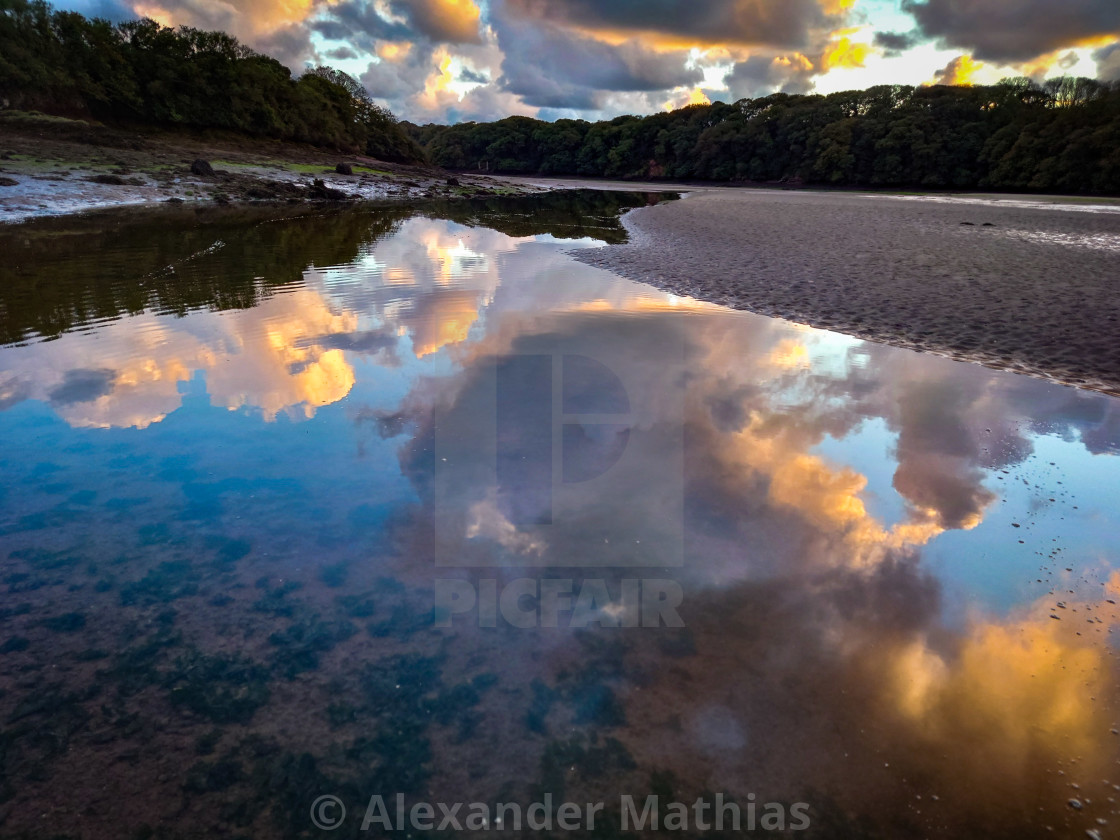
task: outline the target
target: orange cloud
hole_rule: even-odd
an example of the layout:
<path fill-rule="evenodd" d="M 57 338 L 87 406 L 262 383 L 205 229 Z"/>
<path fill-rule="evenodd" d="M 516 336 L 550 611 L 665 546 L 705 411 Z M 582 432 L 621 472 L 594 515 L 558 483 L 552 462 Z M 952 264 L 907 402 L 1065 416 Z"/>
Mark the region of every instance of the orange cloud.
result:
<path fill-rule="evenodd" d="M 377 54 L 381 59 L 392 62 L 396 62 L 401 60 L 408 56 L 413 46 L 412 42 L 404 41 L 402 42 L 384 42 L 378 45 L 377 50 Z"/>
<path fill-rule="evenodd" d="M 198 372 L 205 373 L 206 389 L 212 404 L 233 410 L 244 407 L 258 408 L 268 422 L 282 412 L 294 418 L 313 416 L 316 409 L 345 398 L 356 380 L 342 350 L 323 347 L 323 338 L 353 332 L 358 326 L 357 315 L 334 312 L 317 292 L 302 290 L 269 299 L 253 309 L 228 313 L 217 319 L 214 336 L 204 340 L 170 322 L 145 314 L 102 330 L 97 365 L 113 373 L 108 389 L 93 399 L 56 407 L 60 416 L 72 426 L 87 428 L 145 428 L 164 419 L 181 405 L 180 385 Z M 50 348 L 55 352 L 44 361 L 53 369 L 76 369 L 90 362 L 72 343 L 59 343 Z M 49 377 L 40 370 L 35 377 L 49 386 Z"/>
<path fill-rule="evenodd" d="M 305 21 L 310 16 L 316 0 L 242 0 L 235 5 L 207 0 L 194 4 L 181 4 L 177 2 L 160 2 L 140 2 L 132 5 L 133 11 L 138 15 L 151 18 L 164 26 L 190 25 L 206 29 L 221 29 L 242 38 L 269 34 L 287 26 Z"/>
<path fill-rule="evenodd" d="M 854 41 L 847 37 L 841 37 L 827 46 L 821 58 L 820 65 L 821 73 L 836 67 L 845 68 L 856 68 L 863 67 L 866 59 L 873 51 L 868 44 Z"/>
<path fill-rule="evenodd" d="M 816 2 L 786 3 L 779 0 L 694 0 L 689 4 L 671 4 L 653 12 L 638 5 L 605 3 L 594 0 L 506 0 L 505 6 L 511 14 L 522 19 L 546 21 L 576 33 L 615 45 L 637 38 L 646 48 L 666 50 L 742 47 L 796 48 L 817 38 L 827 18 L 845 17 L 852 10 L 856 0 L 820 0 Z"/>
<path fill-rule="evenodd" d="M 954 85 L 968 85 L 973 84 L 973 77 L 984 66 L 981 62 L 975 61 L 970 55 L 962 54 L 951 60 L 948 65 L 935 73 L 933 81 L 929 84 Z"/>
<path fill-rule="evenodd" d="M 773 59 L 773 65 L 786 71 L 807 72 L 814 69 L 814 63 L 806 56 L 799 53 L 795 53 L 789 56 L 780 56 Z"/>
<path fill-rule="evenodd" d="M 450 87 L 455 79 L 454 75 L 451 71 L 452 57 L 445 47 L 440 47 L 433 56 L 437 61 L 436 66 L 425 81 L 424 89 L 415 98 L 424 109 L 435 110 L 447 104 L 451 101 L 459 101 L 459 96 Z"/>
<path fill-rule="evenodd" d="M 414 353 L 419 358 L 435 353 L 444 347 L 461 343 L 468 338 L 470 329 L 479 316 L 479 310 L 482 296 L 480 292 L 467 290 L 441 291 L 420 298 L 414 311 L 401 319 L 411 327 Z"/>
<path fill-rule="evenodd" d="M 1107 733 L 1111 723 L 1106 709 L 1097 701 L 1114 690 L 1114 678 L 1107 645 L 1093 634 L 1077 632 L 1088 625 L 1107 632 L 1115 617 L 1105 602 L 1065 601 L 1065 609 L 1055 609 L 1055 596 L 1047 596 L 1008 621 L 976 623 L 953 654 L 941 654 L 920 641 L 896 652 L 891 668 L 899 711 L 921 725 L 924 736 L 935 742 L 969 742 L 975 747 L 971 754 L 981 758 L 989 774 L 992 766 L 1023 768 L 1041 750 L 1055 756 L 1079 756 L 1085 766 L 1108 761 Z M 1061 613 L 1057 621 L 1050 614 Z"/>
<path fill-rule="evenodd" d="M 479 7 L 471 0 L 406 0 L 401 4 L 406 7 L 409 20 L 418 29 L 436 40 L 457 43 L 476 42 L 480 41 L 479 28 L 481 16 Z"/>
<path fill-rule="evenodd" d="M 710 99 L 698 86 L 690 91 L 684 91 L 680 94 L 672 97 L 664 102 L 662 105 L 663 110 L 670 111 L 691 105 L 703 105 L 710 104 Z"/>

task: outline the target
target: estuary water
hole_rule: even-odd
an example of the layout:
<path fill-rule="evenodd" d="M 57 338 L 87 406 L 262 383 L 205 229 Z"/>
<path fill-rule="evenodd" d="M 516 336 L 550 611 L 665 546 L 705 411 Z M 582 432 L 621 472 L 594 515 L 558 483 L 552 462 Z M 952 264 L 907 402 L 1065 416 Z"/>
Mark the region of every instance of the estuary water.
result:
<path fill-rule="evenodd" d="M 542 197 L 337 211 L 234 209 L 64 219 L 0 229 L 0 835 L 89 838 L 468 836 L 616 837 L 662 832 L 675 836 L 1108 838 L 1120 831 L 1120 675 L 1115 654 L 1120 568 L 1120 400 L 677 297 L 572 260 L 569 252 L 624 240 L 619 212 L 669 196 L 571 191 Z"/>

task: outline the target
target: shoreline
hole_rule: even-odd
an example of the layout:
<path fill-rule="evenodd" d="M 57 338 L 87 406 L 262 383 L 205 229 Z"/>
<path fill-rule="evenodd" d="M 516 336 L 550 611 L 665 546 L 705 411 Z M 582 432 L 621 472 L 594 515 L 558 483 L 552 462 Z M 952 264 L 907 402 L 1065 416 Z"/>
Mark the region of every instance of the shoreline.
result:
<path fill-rule="evenodd" d="M 1120 204 L 1096 206 L 1026 202 L 1014 197 L 976 201 L 870 194 L 701 188 L 689 191 L 683 200 L 629 211 L 623 218 L 630 243 L 574 252 L 574 258 L 669 292 L 878 342 L 1040 378 L 1120 397 L 1120 347 L 1114 339 L 1120 327 Z"/>
<path fill-rule="evenodd" d="M 305 145 L 217 133 L 179 133 L 158 129 L 121 129 L 94 122 L 23 112 L 0 111 L 0 224 L 17 224 L 39 219 L 108 209 L 183 204 L 196 206 L 277 203 L 292 204 L 331 201 L 398 201 L 519 195 L 539 191 L 514 180 L 500 180 L 484 175 L 456 175 L 428 165 L 386 162 L 363 155 L 331 151 Z M 191 172 L 194 160 L 206 161 L 214 170 L 209 175 Z M 335 171 L 339 164 L 350 166 L 351 175 Z"/>
<path fill-rule="evenodd" d="M 391 163 L 291 144 L 149 132 L 134 135 L 87 122 L 50 117 L 16 120 L 22 130 L 13 133 L 11 112 L 0 119 L 0 226 L 78 215 L 172 205 L 192 207 L 417 203 L 433 199 L 504 197 L 577 189 L 681 193 L 683 200 L 632 210 L 622 216 L 630 242 L 575 252 L 576 259 L 670 292 L 860 338 L 1120 396 L 1120 350 L 1110 338 L 1120 326 L 1120 279 L 1120 236 L 1120 199 L 978 193 L 924 194 L 681 184 L 577 178 L 524 178 L 444 172 L 431 167 Z M 214 158 L 214 175 L 192 175 L 190 157 L 203 154 Z M 354 175 L 334 173 L 335 163 L 350 163 Z"/>

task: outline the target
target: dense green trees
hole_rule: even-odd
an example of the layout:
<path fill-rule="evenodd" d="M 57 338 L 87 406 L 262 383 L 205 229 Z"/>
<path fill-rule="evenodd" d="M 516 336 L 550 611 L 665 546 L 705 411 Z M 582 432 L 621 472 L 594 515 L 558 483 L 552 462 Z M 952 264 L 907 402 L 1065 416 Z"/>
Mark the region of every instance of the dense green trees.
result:
<path fill-rule="evenodd" d="M 43 0 L 0 0 L 0 98 L 10 107 L 164 125 L 223 129 L 365 153 L 389 160 L 420 160 L 426 150 L 432 163 L 455 169 L 481 169 L 495 172 L 728 181 L 788 181 L 857 186 L 903 186 L 1120 193 L 1120 84 L 1065 77 L 1038 84 L 1021 77 L 990 86 L 883 86 L 822 96 L 777 94 L 728 104 L 717 102 L 644 117 L 624 116 L 608 121 L 559 120 L 551 123 L 524 117 L 449 126 L 398 124 L 391 113 L 375 105 L 360 84 L 342 72 L 319 67 L 295 79 L 279 61 L 254 52 L 224 33 L 168 28 L 148 19 L 117 25 L 51 9 Z"/>
<path fill-rule="evenodd" d="M 498 172 L 585 175 L 626 178 L 774 181 L 794 180 L 832 185 L 1120 192 L 1120 84 L 1066 77 L 1038 85 L 1027 78 L 1007 79 L 994 86 L 883 86 L 828 95 L 795 96 L 781 93 L 731 104 L 717 102 L 644 117 L 625 116 L 599 123 L 563 119 L 552 124 L 519 116 L 491 123 L 414 126 L 405 124 L 435 164 L 458 169 L 487 169 Z"/>
<path fill-rule="evenodd" d="M 43 0 L 0 0 L 0 96 L 9 106 L 66 115 L 91 115 L 97 118 L 237 131 L 259 136 L 303 142 L 395 160 L 422 160 L 423 153 L 388 111 L 375 105 L 360 84 L 345 74 L 330 68 L 316 68 L 296 80 L 281 62 L 256 53 L 225 33 L 164 27 L 149 19 L 114 26 L 103 20 L 89 20 L 76 13 L 53 11 Z"/>

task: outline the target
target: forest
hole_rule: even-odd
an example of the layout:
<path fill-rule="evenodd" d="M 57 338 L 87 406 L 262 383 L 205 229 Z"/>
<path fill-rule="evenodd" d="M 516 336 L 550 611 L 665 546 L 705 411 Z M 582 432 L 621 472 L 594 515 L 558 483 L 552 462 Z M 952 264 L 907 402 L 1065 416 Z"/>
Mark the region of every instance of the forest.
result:
<path fill-rule="evenodd" d="M 375 104 L 361 84 L 343 72 L 318 66 L 295 79 L 281 62 L 252 50 L 225 33 L 165 27 L 149 19 L 114 24 L 67 11 L 57 11 L 41 0 L 0 0 L 0 103 L 6 107 L 69 116 L 179 128 L 229 130 L 258 137 L 300 142 L 397 161 L 423 160 L 423 153 L 388 110 Z"/>
<path fill-rule="evenodd" d="M 225 33 L 166 27 L 148 19 L 115 24 L 52 8 L 43 0 L 0 0 L 0 106 L 60 115 L 177 128 L 230 130 L 258 137 L 295 141 L 397 161 L 427 161 L 448 169 L 517 174 L 592 176 L 609 178 L 1027 191 L 1120 194 L 1120 83 L 1062 76 L 1040 84 L 1022 76 L 987 86 L 883 86 L 826 95 L 774 94 L 759 98 L 691 106 L 673 111 L 594 122 L 566 118 L 550 122 L 517 116 L 492 122 L 421 126 L 399 121 L 353 78 L 329 67 L 315 67 L 296 78 L 281 62 L 252 50 Z"/>
<path fill-rule="evenodd" d="M 523 174 L 599 176 L 611 178 L 803 183 L 838 186 L 979 189 L 1120 194 L 1120 83 L 1062 76 L 1040 84 L 1026 78 L 1010 78 L 990 86 L 885 86 L 826 95 L 777 94 L 729 103 L 715 102 L 642 117 L 627 116 L 596 122 L 568 119 L 546 122 L 525 117 L 512 117 L 494 122 L 417 126 L 402 122 L 434 164 L 451 169 Z"/>

